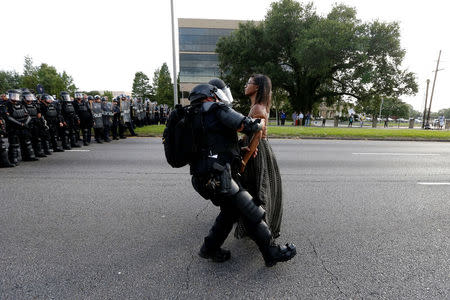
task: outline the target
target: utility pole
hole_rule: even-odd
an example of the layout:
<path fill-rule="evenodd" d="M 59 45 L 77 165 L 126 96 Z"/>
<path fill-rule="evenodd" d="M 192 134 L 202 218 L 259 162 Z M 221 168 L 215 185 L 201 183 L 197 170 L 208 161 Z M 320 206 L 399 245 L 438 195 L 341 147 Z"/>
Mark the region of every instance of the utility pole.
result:
<path fill-rule="evenodd" d="M 173 81 L 174 101 L 174 108 L 178 103 L 178 96 L 177 79 L 177 75 L 176 71 L 177 69 L 176 62 L 176 58 L 175 39 L 175 32 L 174 17 L 173 0 L 171 0 L 171 15 L 172 33 L 172 37 L 173 67 Z"/>
<path fill-rule="evenodd" d="M 429 125 L 430 112 L 431 108 L 432 101 L 434 92 L 435 85 L 437 74 L 438 70 L 439 71 L 438 67 L 439 67 L 440 58 L 441 54 L 441 50 L 440 50 L 436 67 L 434 79 L 431 93 L 429 106 L 427 118 L 427 125 Z"/>
<path fill-rule="evenodd" d="M 425 103 L 423 115 L 423 120 L 422 129 L 425 128 L 426 113 L 427 109 L 427 102 L 429 86 L 430 81 L 428 78 L 426 81 L 427 84 L 426 91 Z"/>

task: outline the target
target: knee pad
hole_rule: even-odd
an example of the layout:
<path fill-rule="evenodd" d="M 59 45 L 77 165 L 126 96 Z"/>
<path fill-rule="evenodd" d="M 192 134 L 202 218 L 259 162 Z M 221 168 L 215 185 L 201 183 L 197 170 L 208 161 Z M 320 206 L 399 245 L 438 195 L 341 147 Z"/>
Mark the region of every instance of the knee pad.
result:
<path fill-rule="evenodd" d="M 256 223 L 256 224 L 261 222 L 265 215 L 265 211 L 262 207 L 258 206 L 253 202 L 253 198 L 246 190 L 241 190 L 233 197 L 232 202 L 233 204 L 239 211 L 244 217 L 252 223 Z"/>

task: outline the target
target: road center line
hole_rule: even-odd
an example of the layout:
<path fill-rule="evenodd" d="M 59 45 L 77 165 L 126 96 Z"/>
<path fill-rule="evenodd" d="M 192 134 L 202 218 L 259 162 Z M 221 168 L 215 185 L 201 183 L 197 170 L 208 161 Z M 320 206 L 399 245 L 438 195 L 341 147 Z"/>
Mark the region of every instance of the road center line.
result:
<path fill-rule="evenodd" d="M 70 150 L 65 150 L 65 152 L 88 152 L 91 150 L 83 149 L 74 149 Z"/>
<path fill-rule="evenodd" d="M 417 182 L 417 184 L 422 185 L 450 185 L 450 182 Z"/>
<path fill-rule="evenodd" d="M 385 153 L 379 152 L 377 153 L 351 153 L 354 155 L 377 155 L 394 156 L 440 156 L 440 154 L 426 153 Z"/>

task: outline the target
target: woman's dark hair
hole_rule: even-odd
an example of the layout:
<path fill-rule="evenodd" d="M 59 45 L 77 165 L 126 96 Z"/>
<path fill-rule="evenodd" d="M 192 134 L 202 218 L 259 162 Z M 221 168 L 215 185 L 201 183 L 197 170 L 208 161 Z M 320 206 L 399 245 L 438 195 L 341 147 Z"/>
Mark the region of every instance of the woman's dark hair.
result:
<path fill-rule="evenodd" d="M 251 76 L 252 80 L 253 78 L 254 84 L 258 86 L 258 88 L 256 96 L 256 103 L 259 104 L 265 105 L 267 109 L 267 112 L 269 112 L 271 105 L 271 96 L 272 86 L 270 78 L 268 76 L 261 74 L 255 74 Z"/>

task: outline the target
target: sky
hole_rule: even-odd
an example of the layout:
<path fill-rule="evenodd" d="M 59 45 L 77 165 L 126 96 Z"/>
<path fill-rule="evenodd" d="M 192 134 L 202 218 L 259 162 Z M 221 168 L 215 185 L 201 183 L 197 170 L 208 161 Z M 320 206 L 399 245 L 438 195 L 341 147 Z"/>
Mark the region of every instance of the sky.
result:
<path fill-rule="evenodd" d="M 1 22 L 0 70 L 14 70 L 21 73 L 23 69 L 24 56 L 32 56 L 35 66 L 44 63 L 55 66 L 59 72 L 65 71 L 73 77 L 75 83 L 80 90 L 98 90 L 131 91 L 134 74 L 138 71 L 142 71 L 152 78 L 154 71 L 166 61 L 172 73 L 172 37 L 170 0 L 129 0 L 125 1 L 109 0 L 0 0 Z M 432 111 L 450 107 L 450 97 L 446 91 L 445 86 L 450 83 L 450 39 L 447 33 L 450 26 L 450 20 L 445 0 L 376 0 L 317 0 L 312 2 L 319 14 L 326 15 L 331 9 L 334 3 L 341 3 L 356 8 L 358 18 L 365 22 L 376 20 L 387 22 L 398 21 L 401 29 L 401 47 L 407 51 L 402 67 L 416 74 L 419 87 L 418 93 L 414 96 L 403 97 L 402 100 L 412 105 L 417 110 L 423 111 L 427 78 L 431 80 L 430 87 L 430 95 L 439 51 L 442 50 L 440 65 L 432 103 Z M 196 18 L 250 20 L 263 20 L 273 0 L 229 0 L 225 1 L 209 0 L 173 0 L 175 18 Z"/>

